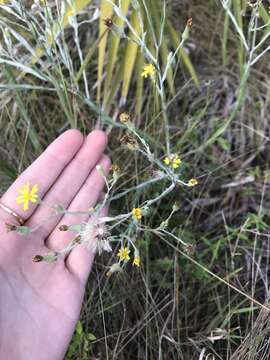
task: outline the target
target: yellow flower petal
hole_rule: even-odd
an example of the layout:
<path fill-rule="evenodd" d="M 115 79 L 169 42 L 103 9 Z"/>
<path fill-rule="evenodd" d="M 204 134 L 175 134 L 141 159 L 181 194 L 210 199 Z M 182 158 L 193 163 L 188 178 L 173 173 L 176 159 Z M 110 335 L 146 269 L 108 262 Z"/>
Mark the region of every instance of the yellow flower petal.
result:
<path fill-rule="evenodd" d="M 167 156 L 164 160 L 164 164 L 167 165 L 171 164 L 170 163 L 170 160 Z"/>
<path fill-rule="evenodd" d="M 140 257 L 135 257 L 133 261 L 133 265 L 138 266 L 139 268 L 140 264 Z"/>
<path fill-rule="evenodd" d="M 24 197 L 25 196 L 21 195 L 16 198 L 16 203 L 18 204 L 22 204 L 20 203 L 24 202 Z"/>
<path fill-rule="evenodd" d="M 37 193 L 38 191 L 38 185 L 36 184 L 34 185 L 33 186 L 31 192 L 32 195 Z"/>
<path fill-rule="evenodd" d="M 23 208 L 24 211 L 28 210 L 29 206 L 29 201 L 24 201 Z"/>

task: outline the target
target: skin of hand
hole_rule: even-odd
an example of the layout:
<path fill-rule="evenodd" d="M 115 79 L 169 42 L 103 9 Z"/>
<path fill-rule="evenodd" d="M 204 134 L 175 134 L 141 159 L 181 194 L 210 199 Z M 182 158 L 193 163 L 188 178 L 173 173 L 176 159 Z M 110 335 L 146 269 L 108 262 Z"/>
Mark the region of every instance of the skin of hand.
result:
<path fill-rule="evenodd" d="M 37 254 L 44 254 L 52 250 L 60 250 L 75 237 L 73 232 L 60 232 L 58 228 L 60 224 L 77 224 L 88 219 L 68 214 L 51 217 L 52 209 L 46 206 L 30 205 L 28 211 L 23 211 L 22 206 L 17 204 L 15 200 L 18 194 L 18 190 L 28 181 L 31 185 L 38 184 L 40 197 L 45 204 L 54 205 L 60 204 L 70 211 L 87 210 L 95 205 L 99 199 L 105 182 L 96 169 L 96 165 L 100 163 L 107 173 L 111 164 L 108 157 L 103 154 L 107 144 L 107 137 L 102 131 L 94 130 L 85 139 L 78 130 L 68 130 L 54 141 L 32 165 L 24 171 L 1 198 L 0 202 L 13 210 L 26 220 L 25 225 L 32 226 L 42 224 L 38 230 L 26 236 L 19 235 L 15 232 L 6 232 L 5 223 L 17 223 L 13 216 L 0 209 L 0 359 L 19 360 L 54 360 L 63 359 L 73 334 L 76 323 L 79 317 L 86 282 L 89 276 L 95 253 L 80 244 L 64 259 L 60 259 L 54 263 L 35 263 L 30 259 Z"/>

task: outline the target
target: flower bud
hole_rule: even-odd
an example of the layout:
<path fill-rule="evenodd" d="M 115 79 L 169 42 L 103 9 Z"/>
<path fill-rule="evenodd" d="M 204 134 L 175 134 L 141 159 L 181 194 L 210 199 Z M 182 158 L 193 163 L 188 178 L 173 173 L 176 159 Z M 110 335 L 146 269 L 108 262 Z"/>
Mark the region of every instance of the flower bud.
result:
<path fill-rule="evenodd" d="M 68 226 L 64 224 L 61 225 L 57 228 L 61 231 L 68 231 L 69 230 L 69 226 Z"/>
<path fill-rule="evenodd" d="M 39 255 L 34 255 L 36 256 L 32 257 L 32 261 L 35 262 L 39 262 L 43 261 L 43 256 Z"/>
<path fill-rule="evenodd" d="M 116 263 L 112 265 L 106 275 L 109 277 L 114 273 L 121 272 L 122 270 L 122 269 L 119 263 Z"/>
<path fill-rule="evenodd" d="M 72 241 L 73 244 L 80 244 L 81 242 L 81 236 L 79 235 L 77 235 Z"/>
<path fill-rule="evenodd" d="M 7 232 L 16 231 L 17 230 L 17 226 L 13 224 L 5 223 L 5 225 Z"/>
<path fill-rule="evenodd" d="M 101 175 L 102 177 L 106 177 L 106 174 L 104 168 L 100 165 L 98 164 L 96 167 L 96 169 L 100 176 Z"/>
<path fill-rule="evenodd" d="M 173 212 L 177 212 L 180 208 L 179 204 L 176 202 L 173 204 Z"/>

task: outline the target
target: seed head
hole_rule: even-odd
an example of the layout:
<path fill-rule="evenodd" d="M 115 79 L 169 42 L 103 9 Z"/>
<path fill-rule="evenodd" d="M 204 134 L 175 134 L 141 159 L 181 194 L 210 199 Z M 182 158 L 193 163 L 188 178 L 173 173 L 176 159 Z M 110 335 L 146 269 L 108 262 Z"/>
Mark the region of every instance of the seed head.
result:
<path fill-rule="evenodd" d="M 94 253 L 98 252 L 100 256 L 100 254 L 104 251 L 109 252 L 113 251 L 108 240 L 110 233 L 108 229 L 105 224 L 101 223 L 98 222 L 100 221 L 93 219 L 95 220 L 90 220 L 89 222 L 84 224 L 82 231 L 78 234 L 80 238 L 80 243 L 84 244 L 89 248 L 91 248 Z"/>

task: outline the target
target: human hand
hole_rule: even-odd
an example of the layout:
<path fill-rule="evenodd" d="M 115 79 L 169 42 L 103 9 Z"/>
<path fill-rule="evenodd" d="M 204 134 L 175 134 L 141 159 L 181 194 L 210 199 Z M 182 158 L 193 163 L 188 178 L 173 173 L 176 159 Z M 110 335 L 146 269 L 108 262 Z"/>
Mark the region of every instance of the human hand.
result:
<path fill-rule="evenodd" d="M 72 240 L 72 234 L 68 232 L 60 232 L 57 228 L 59 224 L 76 224 L 88 219 L 77 216 L 59 215 L 51 217 L 37 231 L 23 237 L 15 232 L 7 232 L 5 223 L 16 223 L 16 219 L 1 208 L 0 210 L 0 359 L 19 360 L 52 360 L 63 359 L 65 353 L 72 336 L 80 312 L 85 286 L 93 261 L 94 253 L 79 244 L 65 259 L 61 258 L 56 263 L 35 263 L 30 260 L 34 255 L 43 253 L 52 250 L 56 251 L 61 249 Z M 105 183 L 94 167 L 99 163 L 107 172 L 110 165 L 109 159 L 103 154 L 107 141 L 106 136 L 103 132 L 96 130 L 89 134 L 85 140 L 77 130 L 69 130 L 53 142 L 41 156 L 19 177 L 2 197 L 0 202 L 13 210 L 25 219 L 25 225 L 33 227 L 40 224 L 44 218 L 48 218 L 51 213 L 51 209 L 45 206 L 38 206 L 32 203 L 27 211 L 23 211 L 21 205 L 16 204 L 15 200 L 18 194 L 18 190 L 27 182 L 39 185 L 39 196 L 44 203 L 54 205 L 58 204 L 71 211 L 85 210 L 96 205 Z"/>

